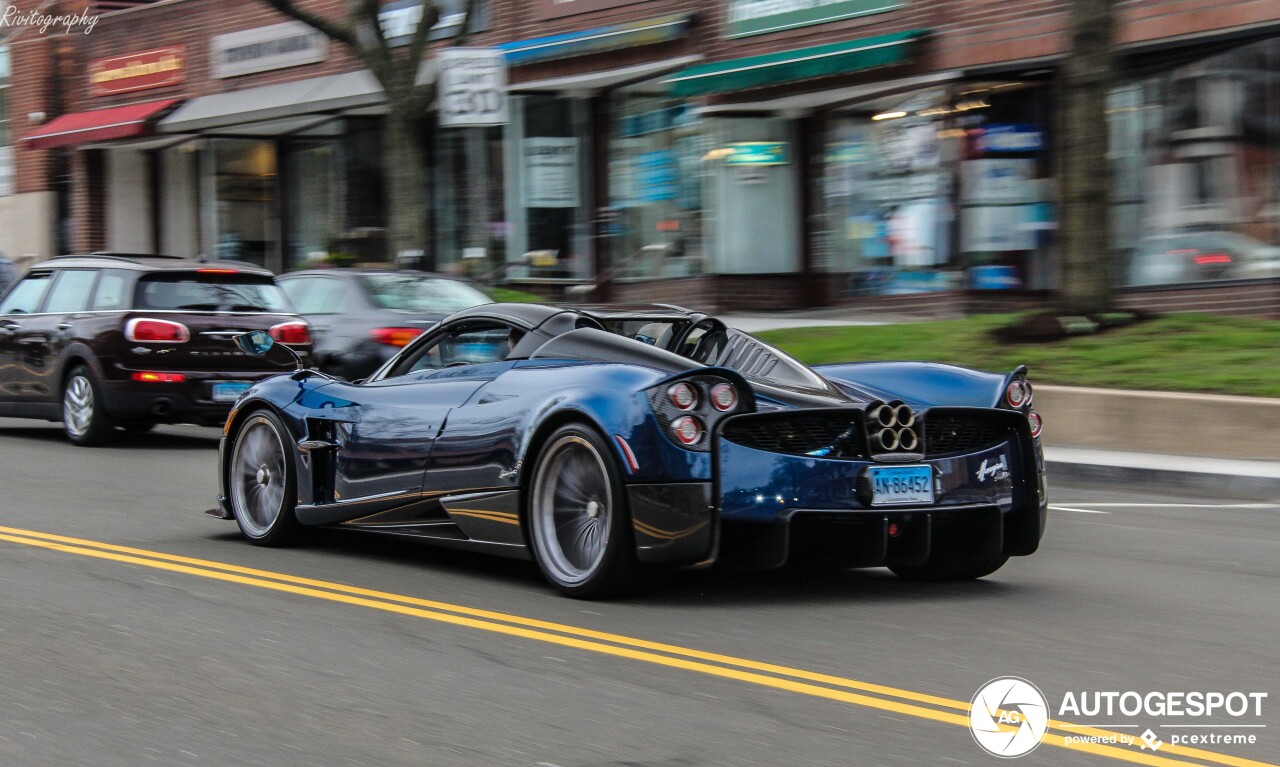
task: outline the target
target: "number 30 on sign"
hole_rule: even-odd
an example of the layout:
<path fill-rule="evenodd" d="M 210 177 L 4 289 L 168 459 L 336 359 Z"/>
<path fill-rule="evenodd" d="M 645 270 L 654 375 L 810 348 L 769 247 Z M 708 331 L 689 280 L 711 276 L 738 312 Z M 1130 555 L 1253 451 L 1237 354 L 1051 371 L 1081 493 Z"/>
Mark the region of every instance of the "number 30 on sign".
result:
<path fill-rule="evenodd" d="M 439 69 L 439 118 L 441 127 L 475 127 L 505 125 L 509 119 L 506 62 L 500 50 L 486 48 L 445 48 L 439 52 L 437 61 Z"/>

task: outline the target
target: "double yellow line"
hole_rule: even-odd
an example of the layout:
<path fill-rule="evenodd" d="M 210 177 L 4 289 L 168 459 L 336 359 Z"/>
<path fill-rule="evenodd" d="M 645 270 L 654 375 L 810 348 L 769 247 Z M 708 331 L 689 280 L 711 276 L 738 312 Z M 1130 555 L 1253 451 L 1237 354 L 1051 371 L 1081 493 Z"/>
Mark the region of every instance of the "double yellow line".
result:
<path fill-rule="evenodd" d="M 129 564 L 362 607 L 708 675 L 967 728 L 969 702 L 835 676 L 568 625 L 285 574 L 60 535 L 0 526 L 0 541 L 64 553 Z M 1072 736 L 1131 737 L 1110 731 L 1051 720 L 1043 744 L 1153 767 L 1206 763 L 1231 767 L 1280 767 L 1276 765 L 1183 746 L 1164 745 L 1158 754 L 1127 747 L 1067 740 Z"/>

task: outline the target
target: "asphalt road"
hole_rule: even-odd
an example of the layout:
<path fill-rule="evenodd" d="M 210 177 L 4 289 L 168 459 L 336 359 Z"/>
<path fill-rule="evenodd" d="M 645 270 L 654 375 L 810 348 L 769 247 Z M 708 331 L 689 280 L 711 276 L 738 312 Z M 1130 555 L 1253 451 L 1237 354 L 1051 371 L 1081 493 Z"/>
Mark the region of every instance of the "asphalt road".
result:
<path fill-rule="evenodd" d="M 661 767 L 692 765 L 986 765 L 999 761 L 979 750 L 963 720 L 963 708 L 985 681 L 1013 674 L 1035 682 L 1055 708 L 1068 691 L 1260 691 L 1269 693 L 1260 718 L 1210 720 L 1213 724 L 1249 722 L 1254 745 L 1202 746 L 1208 757 L 1177 749 L 1169 738 L 1198 730 L 1168 728 L 1150 717 L 1062 717 L 1135 736 L 1149 726 L 1166 743 L 1157 754 L 1130 747 L 1086 753 L 1048 741 L 1017 764 L 1054 765 L 1230 763 L 1219 755 L 1280 762 L 1280 506 L 1233 506 L 1230 499 L 1166 498 L 1124 488 L 1054 487 L 1049 530 L 1042 549 L 978 583 L 912 586 L 880 570 L 837 574 L 689 572 L 654 596 L 590 604 L 557 597 L 531 566 L 355 534 L 323 533 L 299 549 L 269 550 L 243 544 L 233 524 L 202 515 L 213 504 L 216 431 L 173 427 L 98 450 L 70 447 L 55 424 L 0 421 L 0 766 L 146 765 L 650 765 Z"/>

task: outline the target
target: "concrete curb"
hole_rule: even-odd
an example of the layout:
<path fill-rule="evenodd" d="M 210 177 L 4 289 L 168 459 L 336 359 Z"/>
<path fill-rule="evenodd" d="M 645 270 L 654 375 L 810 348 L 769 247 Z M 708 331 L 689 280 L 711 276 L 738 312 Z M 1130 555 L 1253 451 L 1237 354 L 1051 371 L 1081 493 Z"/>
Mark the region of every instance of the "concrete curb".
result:
<path fill-rule="evenodd" d="M 1125 451 L 1156 454 L 1176 454 L 1251 461 L 1278 457 L 1275 436 L 1280 430 L 1280 398 L 1268 398 L 1036 385 L 1035 408 L 1043 417 L 1047 444 L 1111 451 Z"/>

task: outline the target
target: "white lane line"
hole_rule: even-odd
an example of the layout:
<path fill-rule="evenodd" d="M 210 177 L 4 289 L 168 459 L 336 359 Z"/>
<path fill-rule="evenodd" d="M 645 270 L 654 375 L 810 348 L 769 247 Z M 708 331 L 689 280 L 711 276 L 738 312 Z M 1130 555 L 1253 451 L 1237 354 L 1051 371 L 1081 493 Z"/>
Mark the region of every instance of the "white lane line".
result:
<path fill-rule="evenodd" d="M 1068 501 L 1067 504 L 1078 504 L 1096 507 L 1119 508 L 1214 508 L 1237 509 L 1267 509 L 1280 508 L 1280 504 L 1268 503 L 1161 503 L 1131 502 L 1094 502 L 1086 501 L 1074 502 Z"/>
<path fill-rule="evenodd" d="M 1048 509 L 1058 511 L 1065 511 L 1092 514 L 1109 514 L 1112 512 L 1105 511 L 1057 505 L 1050 505 Z"/>

